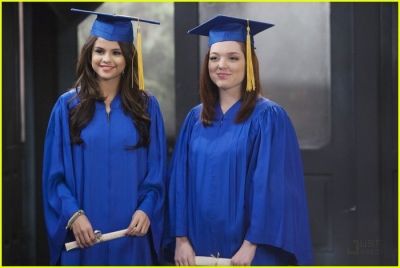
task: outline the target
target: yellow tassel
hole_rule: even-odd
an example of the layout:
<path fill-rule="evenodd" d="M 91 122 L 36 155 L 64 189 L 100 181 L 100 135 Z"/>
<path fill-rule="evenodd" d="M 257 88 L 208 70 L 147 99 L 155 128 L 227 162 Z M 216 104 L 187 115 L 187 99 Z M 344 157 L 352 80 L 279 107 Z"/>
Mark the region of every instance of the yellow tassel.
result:
<path fill-rule="evenodd" d="M 249 21 L 247 21 L 247 27 L 246 46 L 246 66 L 247 78 L 246 91 L 254 91 L 255 89 L 255 82 L 253 66 L 252 59 L 251 47 L 250 30 Z"/>
<path fill-rule="evenodd" d="M 136 53 L 135 49 L 131 49 L 133 50 L 132 53 L 131 68 L 132 66 L 132 89 L 133 87 L 134 81 L 137 81 L 137 77 L 135 73 L 135 67 L 134 69 L 133 59 L 134 59 L 136 55 L 134 54 Z"/>
<path fill-rule="evenodd" d="M 142 38 L 141 34 L 139 21 L 138 20 L 137 33 L 137 40 L 136 45 L 138 56 L 138 78 L 139 88 L 140 90 L 144 90 L 145 87 L 144 82 L 144 73 L 143 66 L 142 47 Z"/>

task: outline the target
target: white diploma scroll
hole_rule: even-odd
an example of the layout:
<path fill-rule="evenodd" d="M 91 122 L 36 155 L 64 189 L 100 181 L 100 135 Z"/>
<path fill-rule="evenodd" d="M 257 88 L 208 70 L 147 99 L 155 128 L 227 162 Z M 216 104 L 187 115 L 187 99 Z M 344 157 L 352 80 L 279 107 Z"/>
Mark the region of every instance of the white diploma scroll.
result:
<path fill-rule="evenodd" d="M 213 257 L 199 256 L 195 256 L 195 265 L 204 266 L 230 266 L 231 264 L 231 259 L 225 258 Z M 100 231 L 95 230 L 96 239 L 95 244 L 120 238 L 126 236 L 127 229 L 123 229 L 123 230 L 116 231 L 108 233 L 103 234 L 102 235 Z M 65 243 L 66 252 L 67 251 L 69 251 L 79 247 L 76 241 Z"/>
<path fill-rule="evenodd" d="M 204 266 L 230 266 L 231 264 L 231 259 L 225 258 L 210 257 L 202 256 L 195 256 L 195 265 Z"/>
<path fill-rule="evenodd" d="M 111 240 L 119 238 L 126 236 L 125 234 L 127 231 L 127 229 L 123 229 L 123 230 L 116 231 L 108 233 L 102 234 L 98 231 L 95 231 L 96 239 L 96 240 L 95 244 Z M 76 241 L 71 242 L 65 243 L 66 252 L 73 249 L 78 248 L 78 245 Z"/>

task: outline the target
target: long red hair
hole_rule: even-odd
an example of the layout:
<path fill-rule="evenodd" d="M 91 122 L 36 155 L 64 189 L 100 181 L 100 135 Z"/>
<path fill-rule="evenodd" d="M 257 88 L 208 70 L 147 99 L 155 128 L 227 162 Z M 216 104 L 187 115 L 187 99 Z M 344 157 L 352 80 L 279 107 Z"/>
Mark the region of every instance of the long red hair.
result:
<path fill-rule="evenodd" d="M 208 61 L 209 63 L 210 49 L 206 55 L 203 61 L 200 77 L 200 98 L 203 105 L 201 116 L 201 120 L 205 126 L 211 125 L 211 124 L 215 117 L 215 107 L 219 99 L 219 92 L 218 88 L 211 79 L 209 74 Z M 241 94 L 241 98 L 242 104 L 240 109 L 235 120 L 236 123 L 240 123 L 246 120 L 250 116 L 253 111 L 261 91 L 261 87 L 259 75 L 259 63 L 253 47 L 252 50 L 252 59 L 254 72 L 255 82 L 255 91 L 246 91 L 246 86 L 247 78 L 246 75 L 242 83 Z"/>

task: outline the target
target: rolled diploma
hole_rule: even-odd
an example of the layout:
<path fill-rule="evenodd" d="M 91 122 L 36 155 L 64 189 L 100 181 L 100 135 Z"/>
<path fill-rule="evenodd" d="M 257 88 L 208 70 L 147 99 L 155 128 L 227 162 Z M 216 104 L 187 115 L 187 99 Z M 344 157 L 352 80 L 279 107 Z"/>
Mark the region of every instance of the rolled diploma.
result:
<path fill-rule="evenodd" d="M 125 234 L 127 231 L 127 229 L 123 229 L 123 230 L 116 231 L 108 233 L 102 234 L 96 240 L 95 244 L 111 240 L 119 238 L 126 236 Z M 65 243 L 66 252 L 67 251 L 74 249 L 79 247 L 76 241 L 71 242 Z"/>
<path fill-rule="evenodd" d="M 230 266 L 231 264 L 231 259 L 225 258 L 208 257 L 204 256 L 195 256 L 195 263 L 196 265 L 205 266 Z"/>

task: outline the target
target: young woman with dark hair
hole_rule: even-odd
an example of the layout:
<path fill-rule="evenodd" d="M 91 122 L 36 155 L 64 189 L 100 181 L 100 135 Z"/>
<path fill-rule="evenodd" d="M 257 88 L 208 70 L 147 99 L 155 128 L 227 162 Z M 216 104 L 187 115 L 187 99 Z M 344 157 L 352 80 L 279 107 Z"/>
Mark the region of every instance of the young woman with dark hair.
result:
<path fill-rule="evenodd" d="M 45 143 L 43 171 L 43 187 L 45 219 L 49 240 L 51 264 L 74 265 L 156 265 L 162 231 L 162 209 L 164 197 L 164 182 L 166 155 L 163 119 L 156 98 L 145 92 L 140 85 L 140 73 L 138 69 L 138 54 L 132 43 L 133 35 L 131 18 L 86 11 L 79 12 L 98 14 L 92 28 L 91 35 L 82 49 L 77 67 L 77 80 L 74 88 L 60 96 L 51 113 Z M 112 232 L 125 229 L 125 237 L 97 244 L 95 229 L 104 233 Z M 74 240 L 78 243 L 79 249 L 68 251 L 63 247 L 65 243 Z"/>
<path fill-rule="evenodd" d="M 98 76 L 92 65 L 92 55 L 97 39 L 95 36 L 91 36 L 83 46 L 77 67 L 77 75 L 78 79 L 75 83 L 75 88 L 78 89 L 76 97 L 79 97 L 80 103 L 71 110 L 70 118 L 71 128 L 71 138 L 74 144 L 81 144 L 82 140 L 79 135 L 81 130 L 93 117 L 95 101 L 104 101 L 105 97 L 99 86 Z M 150 140 L 149 135 L 150 118 L 147 112 L 147 108 L 149 97 L 145 91 L 139 89 L 137 77 L 132 76 L 132 73 L 137 75 L 137 54 L 136 49 L 132 43 L 121 42 L 117 42 L 120 48 L 120 52 L 126 62 L 134 64 L 126 64 L 125 69 L 120 76 L 119 87 L 119 92 L 124 110 L 134 121 L 139 133 L 139 140 L 135 147 L 147 146 Z"/>

